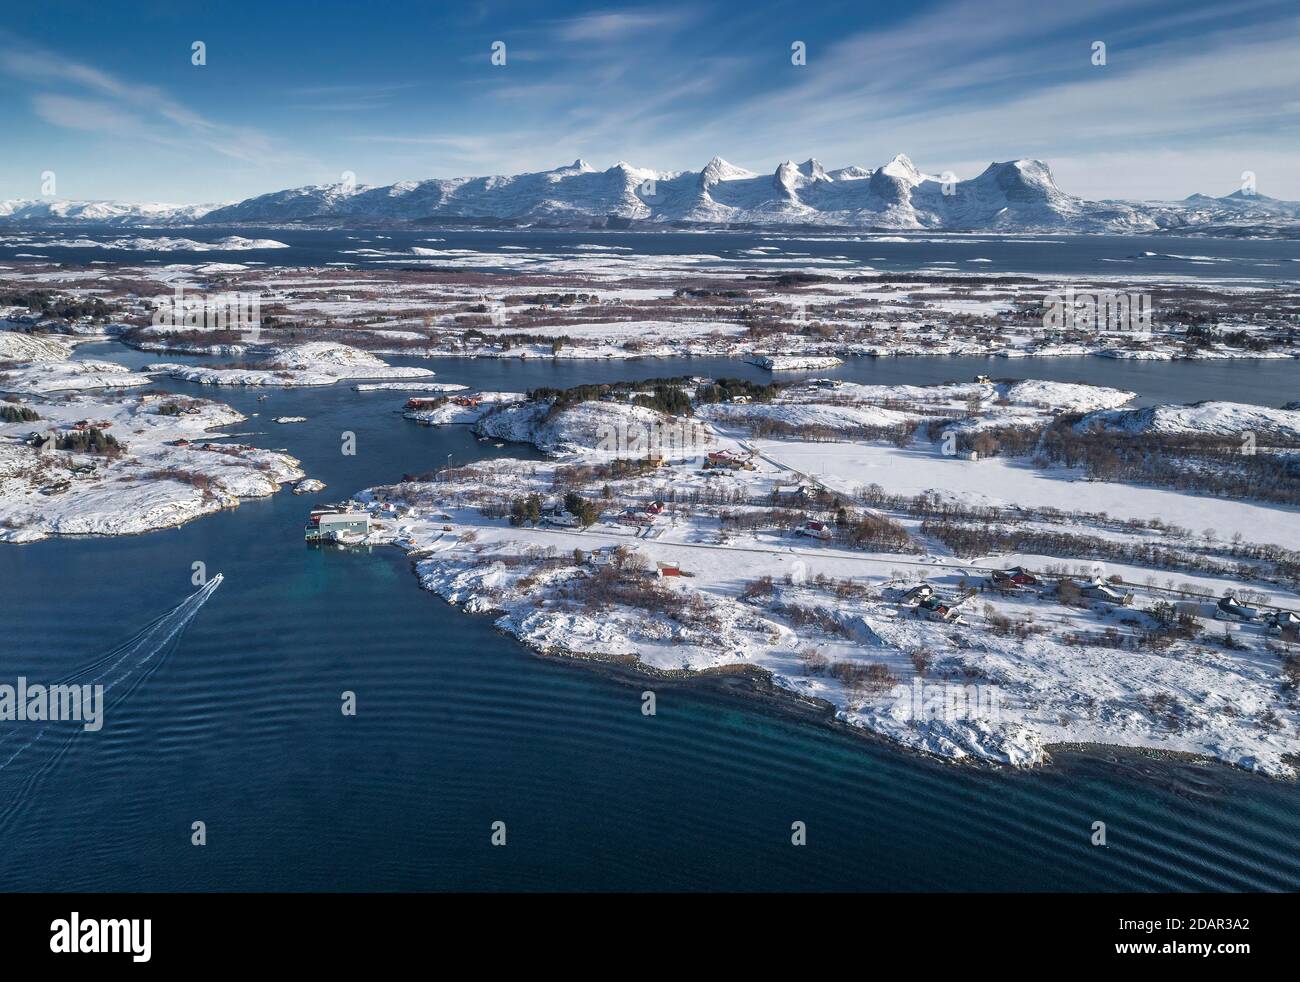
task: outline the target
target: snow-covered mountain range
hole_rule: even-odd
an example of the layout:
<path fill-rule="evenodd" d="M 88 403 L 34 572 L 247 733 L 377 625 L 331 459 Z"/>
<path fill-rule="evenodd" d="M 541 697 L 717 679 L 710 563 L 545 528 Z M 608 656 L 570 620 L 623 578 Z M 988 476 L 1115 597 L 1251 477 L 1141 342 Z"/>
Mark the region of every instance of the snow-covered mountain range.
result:
<path fill-rule="evenodd" d="M 0 222 L 6 221 L 57 224 L 130 224 L 134 225 L 193 224 L 217 206 L 209 205 L 180 205 L 149 203 L 128 203 L 108 201 L 74 201 L 51 199 L 13 199 L 0 201 Z"/>
<path fill-rule="evenodd" d="M 643 223 L 709 225 L 798 225 L 806 227 L 1016 231 L 1041 229 L 1092 232 L 1140 232 L 1166 229 L 1209 230 L 1225 233 L 1247 230 L 1291 232 L 1300 228 L 1300 204 L 1239 191 L 1221 198 L 1198 194 L 1172 202 L 1088 201 L 1063 192 L 1042 160 L 1023 159 L 990 164 L 982 173 L 966 180 L 921 173 L 906 156 L 899 155 L 877 169 L 850 166 L 828 171 L 818 160 L 782 163 L 773 174 L 756 174 L 715 157 L 700 171 L 654 171 L 621 162 L 601 171 L 581 160 L 552 170 L 514 175 L 427 180 L 374 187 L 345 183 L 291 188 L 224 205 L 131 205 L 102 202 L 0 201 L 0 221 L 35 223 L 96 223 L 145 225 L 314 223 L 343 225 L 457 222 L 507 222 L 523 224 L 575 225 Z"/>

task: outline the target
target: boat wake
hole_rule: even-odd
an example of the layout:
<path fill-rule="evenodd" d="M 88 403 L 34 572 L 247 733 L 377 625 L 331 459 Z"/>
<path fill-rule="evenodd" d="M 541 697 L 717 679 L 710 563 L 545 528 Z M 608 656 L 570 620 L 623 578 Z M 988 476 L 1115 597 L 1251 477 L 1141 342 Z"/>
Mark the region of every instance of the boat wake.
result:
<path fill-rule="evenodd" d="M 101 723 L 155 672 L 174 648 L 186 628 L 224 579 L 218 574 L 201 588 L 101 657 L 69 674 L 46 684 L 47 691 L 64 686 L 79 688 L 71 691 L 91 692 L 102 686 L 102 700 L 98 710 Z M 0 829 L 5 827 L 14 812 L 62 757 L 75 737 L 86 728 L 81 720 L 20 719 L 0 722 Z"/>

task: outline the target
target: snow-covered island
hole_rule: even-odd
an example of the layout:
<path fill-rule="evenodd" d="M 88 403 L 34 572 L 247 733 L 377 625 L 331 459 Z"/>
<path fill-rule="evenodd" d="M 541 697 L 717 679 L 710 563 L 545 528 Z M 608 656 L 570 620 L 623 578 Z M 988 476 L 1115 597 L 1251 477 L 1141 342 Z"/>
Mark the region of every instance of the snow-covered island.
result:
<path fill-rule="evenodd" d="M 62 396 L 5 397 L 0 402 L 0 542 L 27 542 L 59 534 L 123 535 L 176 526 L 206 514 L 239 505 L 241 499 L 267 496 L 304 477 L 298 461 L 289 455 L 231 442 L 218 431 L 246 418 L 229 406 L 206 400 L 166 394 L 105 394 L 69 393 Z M 12 374 L 0 368 L 0 391 L 12 391 Z"/>
<path fill-rule="evenodd" d="M 220 368 L 159 363 L 147 366 L 145 372 L 165 375 L 176 379 L 210 385 L 280 386 L 288 387 L 332 385 L 344 379 L 415 379 L 432 377 L 435 373 L 430 370 L 416 367 L 392 367 L 374 355 L 344 344 L 325 341 L 312 341 L 285 348 L 275 348 L 263 353 L 256 368 Z"/>
<path fill-rule="evenodd" d="M 748 359 L 751 363 L 774 372 L 834 368 L 844 363 L 841 358 L 833 356 L 757 355 Z"/>
<path fill-rule="evenodd" d="M 350 267 L 269 267 L 232 261 L 149 264 L 107 263 L 78 267 L 35 261 L 2 271 L 0 286 L 27 303 L 0 311 L 27 331 L 65 344 L 112 336 L 142 351 L 239 359 L 231 365 L 179 366 L 160 357 L 157 367 L 173 376 L 218 384 L 329 384 L 338 377 L 418 388 L 421 370 L 367 361 L 388 356 L 576 360 L 701 356 L 743 359 L 779 372 L 830 370 L 848 359 L 961 355 L 1012 359 L 1086 356 L 1117 360 L 1295 359 L 1300 353 L 1294 313 L 1294 280 L 1214 279 L 1214 260 L 1198 278 L 1152 275 L 1161 262 L 1192 262 L 1196 256 L 1149 254 L 1113 258 L 1114 276 L 1026 276 L 954 261 L 893 273 L 845 255 L 778 254 L 801 243 L 797 236 L 770 234 L 762 246 L 721 256 L 712 253 L 703 234 L 699 254 L 639 255 L 622 246 L 587 243 L 553 252 L 511 245 L 496 249 L 417 247 L 343 250 Z M 190 317 L 227 307 L 232 297 L 261 314 L 255 330 Z M 186 316 L 173 323 L 162 317 L 179 289 Z M 864 235 L 843 241 L 922 242 L 927 240 Z M 301 359 L 288 353 L 305 345 L 334 345 Z M 1128 263 L 1143 263 L 1143 275 L 1124 275 Z M 1042 239 L 1043 250 L 1063 243 Z"/>
<path fill-rule="evenodd" d="M 1239 474 L 1210 424 L 1234 410 L 1136 412 L 1202 429 L 1169 468 L 1187 468 L 1181 479 L 1125 456 L 1129 440 L 1164 439 L 1117 426 L 1133 393 L 1100 387 L 1039 381 L 912 386 L 850 385 L 823 380 L 784 386 L 683 379 L 678 386 L 615 383 L 530 401 L 517 397 L 479 404 L 475 426 L 484 437 L 531 442 L 549 454 L 545 463 L 492 459 L 357 495 L 379 518 L 366 542 L 391 542 L 411 553 L 423 586 L 471 612 L 492 613 L 498 626 L 544 654 L 630 666 L 649 675 L 743 674 L 754 688 L 820 711 L 839 724 L 944 758 L 1032 765 L 1048 761 L 1053 745 L 1104 744 L 1206 756 L 1273 776 L 1293 776 L 1298 732 L 1300 532 L 1296 483 L 1283 480 L 1245 500 L 1211 494 L 1216 482 L 1284 475 L 1299 441 L 1279 430 Z M 427 425 L 462 421 L 453 413 L 419 417 Z M 1300 412 L 1277 410 L 1289 425 L 1300 424 Z"/>

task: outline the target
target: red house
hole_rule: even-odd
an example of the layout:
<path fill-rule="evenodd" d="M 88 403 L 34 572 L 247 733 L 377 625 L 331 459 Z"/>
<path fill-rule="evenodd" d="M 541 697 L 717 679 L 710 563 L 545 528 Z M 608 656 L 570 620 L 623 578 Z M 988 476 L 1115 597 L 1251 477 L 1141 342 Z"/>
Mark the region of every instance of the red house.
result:
<path fill-rule="evenodd" d="M 1017 566 L 1006 570 L 994 570 L 991 577 L 995 586 L 1006 587 L 1022 588 L 1040 585 L 1038 578 L 1022 567 Z"/>

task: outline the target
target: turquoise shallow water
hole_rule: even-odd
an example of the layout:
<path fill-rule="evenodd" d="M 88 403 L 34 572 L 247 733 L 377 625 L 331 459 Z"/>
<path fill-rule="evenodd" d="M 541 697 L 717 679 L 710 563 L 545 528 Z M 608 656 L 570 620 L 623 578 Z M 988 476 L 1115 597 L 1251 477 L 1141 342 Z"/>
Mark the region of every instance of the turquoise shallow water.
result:
<path fill-rule="evenodd" d="M 420 590 L 397 551 L 349 552 L 308 548 L 301 541 L 302 518 L 313 499 L 282 494 L 173 530 L 122 539 L 63 539 L 0 549 L 0 679 L 53 677 L 92 660 L 188 595 L 193 561 L 227 578 L 168 658 L 98 734 L 78 735 L 55 761 L 33 754 L 0 771 L 0 888 L 12 890 L 334 889 L 905 890 L 1293 890 L 1300 887 L 1300 789 L 1217 766 L 1152 760 L 1126 754 L 1067 754 L 1047 770 L 1013 773 L 948 766 L 683 686 L 660 690 L 657 717 L 641 716 L 639 690 L 587 668 L 541 661 L 490 626 Z M 250 419 L 250 443 L 287 448 L 330 485 L 324 501 L 453 459 L 528 450 L 477 443 L 462 427 L 420 428 L 392 413 L 401 393 L 359 394 L 338 385 L 326 390 L 219 393 L 247 413 L 308 416 L 309 423 L 283 427 Z M 688 361 L 610 365 L 435 362 L 440 380 L 520 387 L 629 375 L 749 374 L 749 367 Z M 875 363 L 895 381 L 919 381 L 913 370 L 964 378 L 968 366 L 915 359 Z M 345 719 L 337 708 L 342 690 L 357 692 L 359 715 Z M 807 822 L 809 846 L 790 846 L 790 825 Z M 508 846 L 488 844 L 493 821 L 507 822 Z M 1108 846 L 1089 845 L 1092 822 L 1107 822 Z M 338 453 L 343 429 L 357 433 L 357 456 Z M 189 845 L 194 820 L 207 822 L 208 845 Z"/>

